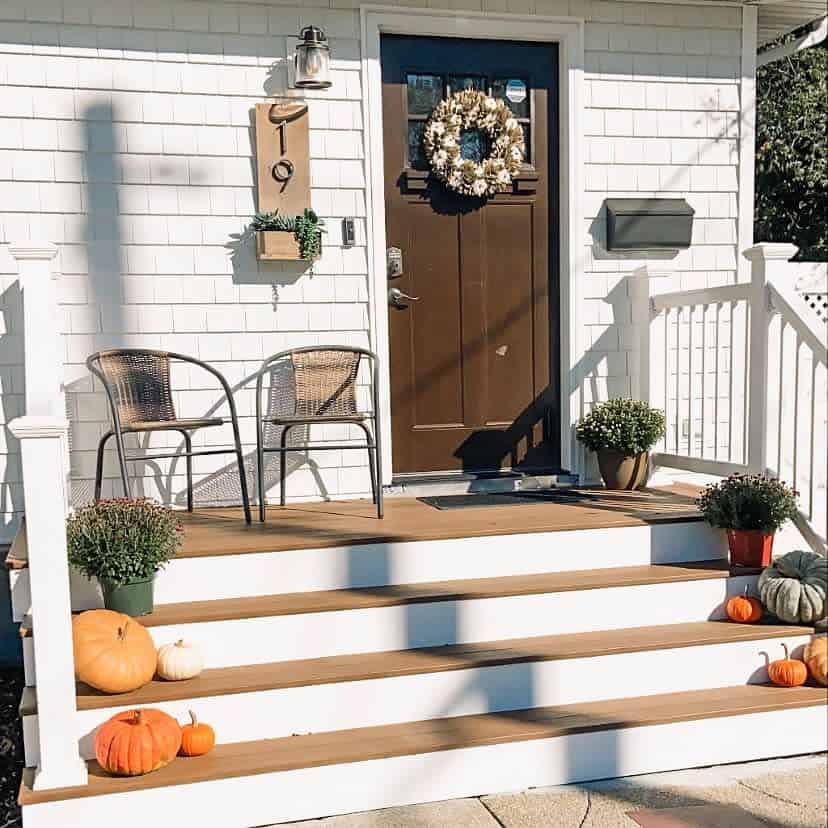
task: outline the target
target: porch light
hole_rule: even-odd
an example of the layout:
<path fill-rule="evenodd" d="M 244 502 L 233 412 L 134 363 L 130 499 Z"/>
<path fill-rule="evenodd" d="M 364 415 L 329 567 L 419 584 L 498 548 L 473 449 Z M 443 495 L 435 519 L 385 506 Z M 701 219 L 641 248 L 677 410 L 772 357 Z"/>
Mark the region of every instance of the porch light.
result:
<path fill-rule="evenodd" d="M 295 74 L 294 85 L 299 88 L 318 89 L 326 89 L 332 85 L 330 78 L 330 52 L 328 42 L 323 31 L 313 26 L 304 27 L 299 36 L 301 42 L 296 45 L 294 58 Z"/>

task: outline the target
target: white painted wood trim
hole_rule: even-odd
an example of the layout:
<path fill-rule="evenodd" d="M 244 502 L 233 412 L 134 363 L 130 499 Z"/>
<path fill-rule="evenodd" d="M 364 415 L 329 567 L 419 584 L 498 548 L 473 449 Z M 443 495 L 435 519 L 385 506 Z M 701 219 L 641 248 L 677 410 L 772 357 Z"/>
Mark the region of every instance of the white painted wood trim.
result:
<path fill-rule="evenodd" d="M 454 11 L 365 5 L 361 7 L 363 111 L 365 115 L 367 238 L 372 346 L 381 359 L 380 407 L 383 425 L 383 484 L 389 484 L 393 475 L 390 408 L 390 373 L 388 332 L 383 148 L 380 37 L 383 33 L 432 36 L 522 40 L 559 43 L 560 119 L 560 189 L 561 389 L 561 466 L 578 473 L 573 429 L 582 407 L 578 365 L 583 361 L 583 347 L 578 319 L 579 288 L 583 266 L 578 240 L 581 236 L 581 204 L 583 192 L 582 139 L 584 40 L 584 21 L 580 18 Z"/>
<path fill-rule="evenodd" d="M 56 417 L 23 417 L 11 422 L 9 428 L 21 443 L 24 497 L 27 520 L 28 567 L 32 617 L 36 619 L 39 634 L 30 650 L 24 652 L 34 664 L 41 664 L 41 674 L 49 677 L 38 686 L 38 704 L 46 726 L 39 730 L 39 764 L 35 773 L 34 788 L 41 789 L 87 784 L 87 770 L 80 758 L 74 733 L 76 717 L 74 668 L 70 608 L 70 594 L 65 525 L 66 481 L 64 470 L 67 422 Z M 27 678 L 32 676 L 33 668 L 27 667 Z"/>
<path fill-rule="evenodd" d="M 756 55 L 758 32 L 758 9 L 754 6 L 742 6 L 742 41 L 740 95 L 740 116 L 738 147 L 739 154 L 738 171 L 738 221 L 737 228 L 738 250 L 744 250 L 753 245 L 754 236 L 755 162 L 756 84 Z M 750 282 L 750 267 L 740 256 L 738 263 L 738 282 Z"/>
<path fill-rule="evenodd" d="M 667 309 L 689 306 L 695 306 L 735 301 L 744 301 L 750 299 L 750 290 L 748 285 L 736 284 L 661 294 L 651 297 L 651 304 L 654 311 L 661 312 Z"/>
<path fill-rule="evenodd" d="M 809 33 L 788 44 L 776 47 L 762 52 L 757 56 L 757 67 L 761 67 L 797 53 L 820 43 L 828 37 L 828 17 L 823 17 L 816 28 Z"/>
<path fill-rule="evenodd" d="M 783 642 L 797 658 L 811 638 L 807 635 L 790 635 L 784 638 L 762 639 L 567 659 L 529 662 L 437 672 L 177 700 L 153 704 L 181 722 L 187 721 L 189 708 L 213 726 L 220 744 L 290 736 L 295 733 L 312 733 L 547 706 L 561 706 L 589 702 L 768 682 L 762 650 L 781 657 Z M 112 707 L 77 712 L 76 731 L 82 757 L 93 759 L 95 728 L 117 713 L 130 709 L 113 701 Z M 28 766 L 37 762 L 37 714 L 23 717 L 24 741 Z"/>
<path fill-rule="evenodd" d="M 828 707 L 819 706 L 565 736 L 265 774 L 89 798 L 71 799 L 24 808 L 25 828 L 63 828 L 67 826 L 115 824 L 120 828 L 144 828 L 161 814 L 197 813 L 200 828 L 235 828 L 319 818 L 330 815 L 583 781 L 825 751 L 828 728 Z"/>
<path fill-rule="evenodd" d="M 724 476 L 737 472 L 748 473 L 749 466 L 735 462 L 687 456 L 664 452 L 657 452 L 652 455 L 653 464 L 664 467 L 689 471 L 695 473 Z"/>

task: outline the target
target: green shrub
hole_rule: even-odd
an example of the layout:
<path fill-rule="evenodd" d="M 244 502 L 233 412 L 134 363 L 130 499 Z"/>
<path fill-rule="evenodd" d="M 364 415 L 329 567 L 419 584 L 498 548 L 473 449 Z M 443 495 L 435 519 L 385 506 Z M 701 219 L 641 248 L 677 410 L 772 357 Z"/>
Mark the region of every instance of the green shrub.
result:
<path fill-rule="evenodd" d="M 147 579 L 173 557 L 181 541 L 181 527 L 172 510 L 145 499 L 124 499 L 104 500 L 82 508 L 67 520 L 67 541 L 69 562 L 88 577 L 106 578 L 120 585 L 131 581 Z"/>
<path fill-rule="evenodd" d="M 768 533 L 777 531 L 785 521 L 793 517 L 797 510 L 796 500 L 798 493 L 781 481 L 761 475 L 747 475 L 733 474 L 721 482 L 708 485 L 697 501 L 700 511 L 707 522 L 715 528 L 745 530 L 757 530 Z"/>
<path fill-rule="evenodd" d="M 579 421 L 576 428 L 577 439 L 593 451 L 606 450 L 618 452 L 627 456 L 632 456 L 648 450 L 657 442 L 664 433 L 665 423 L 664 413 L 642 401 L 620 398 L 599 404 L 586 416 Z"/>

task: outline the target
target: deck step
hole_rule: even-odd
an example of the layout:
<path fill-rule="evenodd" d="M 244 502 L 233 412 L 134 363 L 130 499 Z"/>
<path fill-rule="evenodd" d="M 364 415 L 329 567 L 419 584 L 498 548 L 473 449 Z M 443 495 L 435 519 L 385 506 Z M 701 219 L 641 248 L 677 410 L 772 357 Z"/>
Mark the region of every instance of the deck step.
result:
<path fill-rule="evenodd" d="M 383 521 L 378 521 L 369 504 L 357 502 L 314 504 L 270 510 L 267 523 L 245 526 L 240 510 L 207 509 L 180 516 L 185 529 L 183 545 L 174 559 L 158 574 L 155 584 L 155 603 L 164 604 L 275 594 L 429 582 L 467 578 L 499 577 L 581 569 L 595 569 L 688 561 L 727 556 L 724 534 L 703 523 L 691 498 L 666 489 L 658 492 L 630 493 L 584 491 L 582 503 L 547 503 L 441 511 L 413 499 L 393 500 Z M 30 607 L 29 574 L 23 552 L 9 559 L 13 612 L 18 622 Z M 98 583 L 72 572 L 72 609 L 78 611 L 103 605 Z"/>
<path fill-rule="evenodd" d="M 204 757 L 181 759 L 145 777 L 110 778 L 94 761 L 89 763 L 89 785 L 81 787 L 32 791 L 33 770 L 25 770 L 20 797 L 27 826 L 38 828 L 116 821 L 120 828 L 144 825 L 151 814 L 181 812 L 181 808 L 198 807 L 200 825 L 229 828 L 302 819 L 379 807 L 704 764 L 710 761 L 735 761 L 826 749 L 825 688 L 752 686 L 724 688 L 439 719 L 222 745 Z"/>
<path fill-rule="evenodd" d="M 748 626 L 718 621 L 506 640 L 432 648 L 351 655 L 207 670 L 195 679 L 175 683 L 156 679 L 134 692 L 110 696 L 78 683 L 76 729 L 82 757 L 93 758 L 95 729 L 116 712 L 136 706 L 156 706 L 183 722 L 190 708 L 214 726 L 220 743 L 432 718 L 698 689 L 711 685 L 732 686 L 768 681 L 762 651 L 782 655 L 781 643 L 797 654 L 811 638 L 812 628 L 774 624 Z M 26 688 L 20 708 L 27 764 L 38 764 L 38 724 L 35 688 Z"/>
<path fill-rule="evenodd" d="M 701 621 L 723 617 L 726 598 L 754 585 L 759 571 L 741 570 L 733 576 L 724 562 L 718 560 L 678 565 L 668 564 L 504 577 L 274 595 L 157 606 L 155 612 L 141 618 L 158 645 L 184 638 L 194 641 L 203 651 L 206 667 L 213 668 L 380 651 L 408 649 L 483 641 Z M 24 640 L 24 656 L 29 664 L 27 683 L 33 683 L 29 642 Z"/>

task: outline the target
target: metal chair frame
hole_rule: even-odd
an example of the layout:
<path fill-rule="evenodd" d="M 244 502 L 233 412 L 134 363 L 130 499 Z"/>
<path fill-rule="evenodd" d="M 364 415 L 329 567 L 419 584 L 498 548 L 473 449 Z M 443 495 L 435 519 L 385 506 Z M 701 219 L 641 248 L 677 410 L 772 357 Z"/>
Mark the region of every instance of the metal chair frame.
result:
<path fill-rule="evenodd" d="M 235 453 L 237 460 L 242 498 L 246 523 L 251 524 L 251 512 L 235 401 L 229 384 L 221 373 L 210 365 L 193 357 L 173 352 L 149 349 L 109 349 L 94 353 L 87 358 L 86 363 L 90 372 L 100 380 L 107 395 L 113 427 L 100 439 L 97 451 L 95 489 L 94 497 L 96 502 L 100 499 L 102 485 L 104 452 L 106 444 L 111 437 L 115 437 L 123 488 L 126 497 L 132 497 L 126 463 L 185 457 L 187 482 L 187 511 L 193 512 L 193 476 L 192 457 Z M 230 411 L 230 417 L 234 438 L 234 448 L 209 449 L 193 451 L 190 431 L 224 424 L 224 418 L 203 418 L 208 419 L 221 419 L 221 423 L 207 423 L 187 429 L 172 426 L 168 429 L 144 428 L 121 424 L 119 405 L 112 386 L 101 364 L 103 357 L 136 354 L 143 354 L 155 356 L 170 361 L 178 361 L 194 365 L 208 372 L 218 380 L 225 394 Z M 168 430 L 180 433 L 184 437 L 185 453 L 178 452 L 147 455 L 127 456 L 122 435 L 129 433 L 150 433 L 158 430 Z M 151 422 L 161 424 L 177 420 L 156 420 Z"/>
<path fill-rule="evenodd" d="M 288 452 L 301 452 L 344 449 L 367 449 L 373 502 L 377 507 L 377 518 L 382 519 L 384 515 L 382 484 L 382 464 L 381 431 L 379 421 L 379 359 L 374 352 L 364 348 L 334 345 L 314 345 L 283 350 L 265 359 L 257 375 L 256 388 L 257 482 L 260 521 L 265 522 L 264 462 L 266 453 L 280 453 L 280 506 L 286 506 L 286 480 L 285 459 Z M 264 445 L 264 420 L 262 408 L 262 394 L 264 377 L 271 365 L 295 354 L 332 351 L 355 354 L 370 361 L 372 377 L 372 412 L 354 416 L 303 416 L 269 417 L 266 421 L 282 427 L 279 447 L 268 447 Z M 287 437 L 291 429 L 300 425 L 312 425 L 322 423 L 347 423 L 360 427 L 366 436 L 366 444 L 327 444 L 287 446 Z M 366 422 L 372 420 L 373 436 Z"/>

